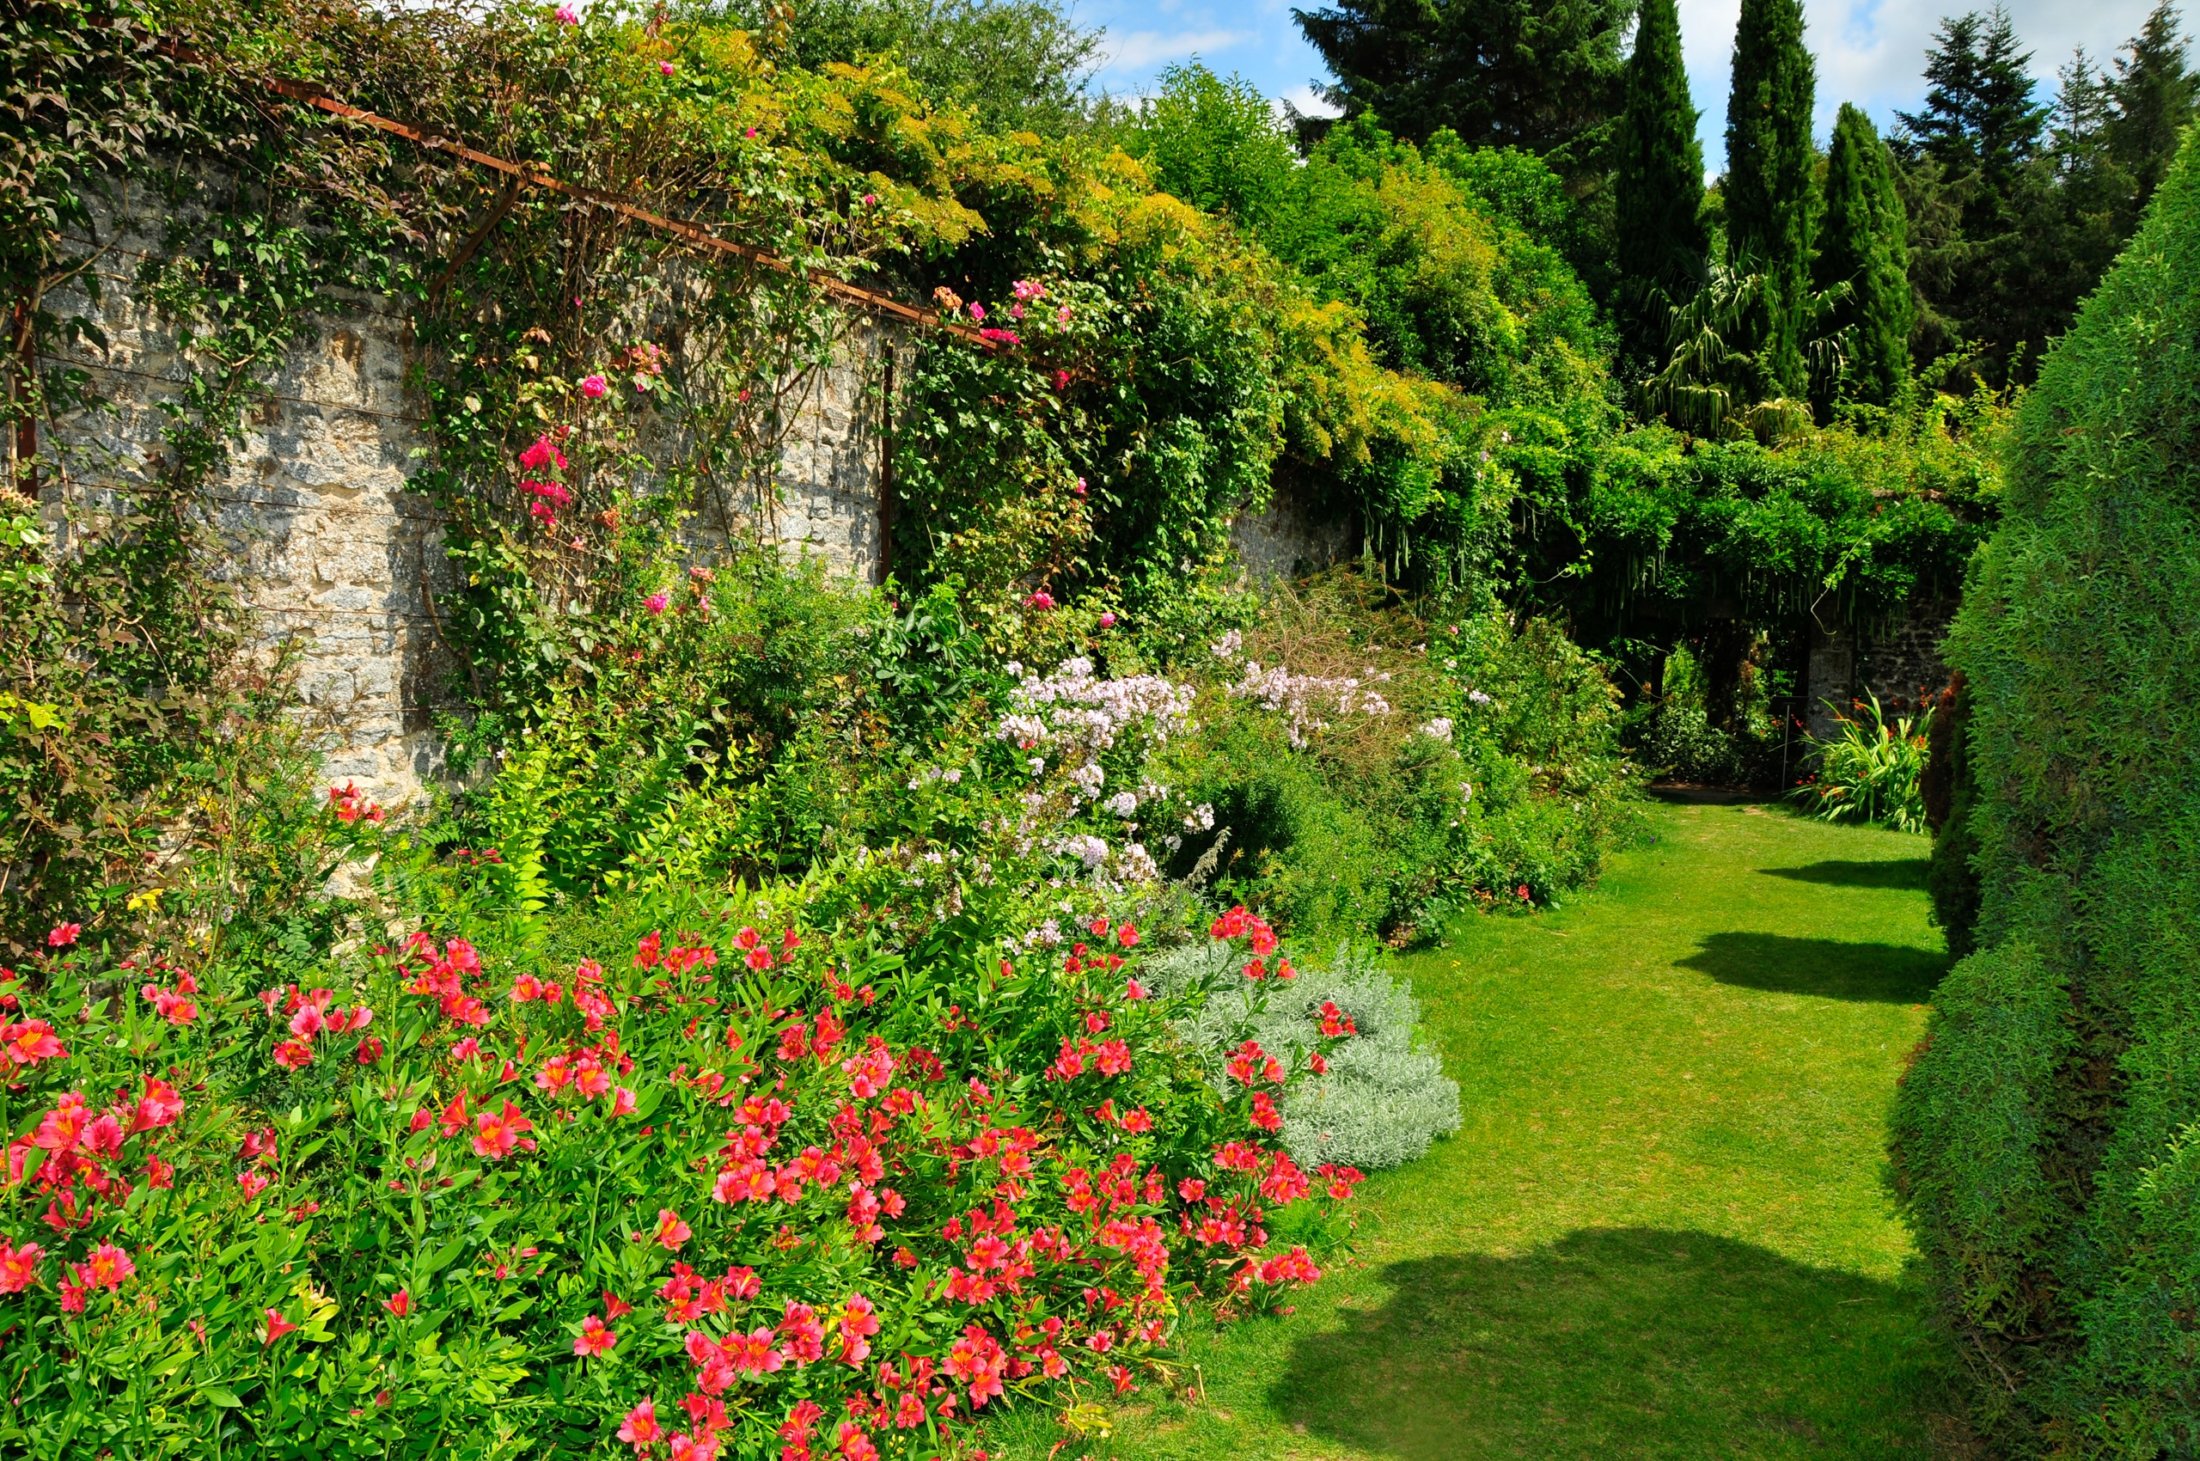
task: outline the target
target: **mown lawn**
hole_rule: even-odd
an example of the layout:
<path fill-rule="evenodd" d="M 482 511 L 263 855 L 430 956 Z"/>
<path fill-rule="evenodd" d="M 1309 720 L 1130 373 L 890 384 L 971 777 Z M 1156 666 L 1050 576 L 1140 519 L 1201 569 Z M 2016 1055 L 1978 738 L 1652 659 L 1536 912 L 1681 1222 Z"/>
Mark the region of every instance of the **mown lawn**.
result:
<path fill-rule="evenodd" d="M 1894 1086 L 1945 961 L 1926 915 L 1922 838 L 1815 824 L 1751 805 L 1679 805 L 1654 810 L 1655 843 L 1621 857 L 1598 889 L 1557 913 L 1469 921 L 1450 945 L 1405 962 L 1463 1099 L 1465 1127 L 1421 1162 L 1368 1183 L 1355 1253 L 1288 1318 L 1251 1321 L 1194 1337 L 1184 1387 L 1204 1388 L 1204 1404 L 1147 1391 L 1111 1438 L 1073 1453 L 1132 1461 L 1376 1457 L 1429 1461 L 1488 1456 L 1891 1457 L 1965 1450 L 1902 1228 L 1884 1188 L 1883 1126 Z"/>

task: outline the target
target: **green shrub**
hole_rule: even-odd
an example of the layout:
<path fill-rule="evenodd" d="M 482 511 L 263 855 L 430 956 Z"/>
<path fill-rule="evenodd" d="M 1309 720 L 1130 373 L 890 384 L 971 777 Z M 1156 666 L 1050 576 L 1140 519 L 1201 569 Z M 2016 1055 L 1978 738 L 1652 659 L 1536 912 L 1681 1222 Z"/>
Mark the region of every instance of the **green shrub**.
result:
<path fill-rule="evenodd" d="M 1256 907 L 1301 932 L 1399 939 L 1434 933 L 1449 912 L 1471 905 L 1547 903 L 1589 881 L 1628 826 L 1632 773 L 1618 747 L 1615 694 L 1600 668 L 1547 621 L 1516 622 L 1493 606 L 1472 602 L 1430 619 L 1356 572 L 1337 572 L 1294 587 L 1270 586 L 1248 628 L 1216 644 L 1191 733 L 1171 743 L 1153 772 L 1186 802 L 1211 812 L 1211 824 L 1186 830 L 1170 850 L 1169 871 L 1186 876 L 1204 861 L 1218 893 Z"/>
<path fill-rule="evenodd" d="M 1927 823 L 1934 836 L 1927 881 L 1935 921 L 1942 929 L 1951 957 L 1960 959 L 1973 950 L 1981 884 L 1974 863 L 1976 843 L 1971 821 L 1978 790 L 1968 764 L 1969 698 L 1963 675 L 1958 671 L 1935 700 L 1926 771 L 1921 780 Z"/>
<path fill-rule="evenodd" d="M 1975 800 L 1968 815 L 1981 891 L 1975 951 L 1941 985 L 1928 1037 L 1896 1105 L 1895 1154 L 1900 1189 L 1947 1321 L 1971 1362 L 1980 1414 L 1996 1442 L 2009 1454 L 2184 1456 L 2200 1451 L 2200 1161 L 2200 949 L 2191 918 L 2200 901 L 2199 666 L 2191 645 L 2200 614 L 2200 144 L 2189 137 L 2138 235 L 2049 357 L 2019 416 L 2003 525 L 1978 557 L 1948 651 L 1966 678 Z"/>
<path fill-rule="evenodd" d="M 1249 1036 L 1291 1066 L 1303 1065 L 1314 1052 L 1325 1004 L 1351 1019 L 1355 1035 L 1324 1053 L 1325 1070 L 1297 1084 L 1284 1103 L 1283 1144 L 1309 1170 L 1326 1164 L 1372 1171 L 1403 1165 L 1423 1155 L 1433 1141 L 1456 1131 L 1460 1123 L 1458 1086 L 1443 1074 L 1440 1059 L 1417 1039 L 1418 1007 L 1409 989 L 1390 975 L 1376 955 L 1361 945 L 1342 945 L 1326 967 L 1300 968 L 1290 984 L 1248 982 L 1228 948 L 1200 942 L 1154 959 L 1147 972 L 1160 994 L 1188 998 L 1177 1025 L 1194 1048 L 1219 1053 Z"/>
<path fill-rule="evenodd" d="M 1923 832 L 1927 823 L 1922 784 L 1933 717 L 1932 706 L 1889 720 L 1875 693 L 1850 714 L 1835 713 L 1838 730 L 1828 739 L 1813 739 L 1806 752 L 1807 780 L 1789 795 L 1811 815 L 1825 821 L 1875 824 L 1907 832 Z"/>
<path fill-rule="evenodd" d="M 1651 707 L 1634 753 L 1651 773 L 1685 784 L 1724 787 L 1746 787 L 1760 783 L 1763 758 L 1756 744 L 1733 732 L 1712 726 L 1702 705 L 1667 702 Z"/>

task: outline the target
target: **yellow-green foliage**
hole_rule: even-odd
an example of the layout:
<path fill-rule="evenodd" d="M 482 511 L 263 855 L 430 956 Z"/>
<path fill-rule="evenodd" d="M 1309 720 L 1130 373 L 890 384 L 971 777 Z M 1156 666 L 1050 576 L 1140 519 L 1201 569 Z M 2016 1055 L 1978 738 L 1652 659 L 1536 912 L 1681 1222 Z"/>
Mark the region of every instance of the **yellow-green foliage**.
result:
<path fill-rule="evenodd" d="M 2018 419 L 2003 524 L 1977 560 L 1949 653 L 1967 677 L 1973 798 L 1967 817 L 1982 885 L 1976 949 L 1941 986 L 1929 1037 L 1902 1092 L 1896 1123 L 1897 1175 L 1946 1317 L 1971 1359 L 1981 1410 L 2008 1453 L 2147 1457 L 2200 1451 L 2200 1010 L 2200 953 L 2191 911 L 2200 900 L 2199 663 L 2191 649 L 2200 595 L 2200 146 L 2189 138 L 2136 238 L 2049 358 Z"/>

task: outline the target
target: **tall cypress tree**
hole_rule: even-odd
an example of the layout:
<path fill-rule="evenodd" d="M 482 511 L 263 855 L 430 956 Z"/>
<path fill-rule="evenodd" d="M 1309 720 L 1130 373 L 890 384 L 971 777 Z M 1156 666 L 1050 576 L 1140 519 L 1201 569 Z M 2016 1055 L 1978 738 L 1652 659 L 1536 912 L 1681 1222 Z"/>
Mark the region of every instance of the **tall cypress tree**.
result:
<path fill-rule="evenodd" d="M 1676 0 L 1643 0 L 1634 49 L 1627 65 L 1625 103 L 1618 130 L 1615 189 L 1616 233 L 1625 272 L 1619 304 L 1626 347 L 1640 360 L 1662 355 L 1670 309 L 1691 297 L 1704 281 L 1707 243 L 1702 221 L 1703 161 L 1684 63 Z"/>
<path fill-rule="evenodd" d="M 1811 134 L 1815 67 L 1804 45 L 1801 0 L 1742 0 L 1734 55 L 1727 132 L 1728 165 L 1725 192 L 1730 262 L 1742 270 L 1762 273 L 1765 282 L 1749 335 L 1770 387 L 1786 397 L 1802 398 L 1808 382 L 1803 346 L 1808 325 L 1813 153 Z"/>
<path fill-rule="evenodd" d="M 1883 406 L 1891 403 L 1907 379 L 1908 344 L 1913 312 L 1908 270 L 1907 219 L 1895 189 L 1891 157 L 1867 116 L 1844 102 L 1834 130 L 1825 179 L 1824 209 L 1817 237 L 1814 284 L 1821 292 L 1845 284 L 1849 295 L 1835 306 L 1830 326 L 1847 330 L 1848 360 L 1838 393 L 1845 398 Z M 1821 392 L 1820 409 L 1830 406 L 1834 391 Z"/>

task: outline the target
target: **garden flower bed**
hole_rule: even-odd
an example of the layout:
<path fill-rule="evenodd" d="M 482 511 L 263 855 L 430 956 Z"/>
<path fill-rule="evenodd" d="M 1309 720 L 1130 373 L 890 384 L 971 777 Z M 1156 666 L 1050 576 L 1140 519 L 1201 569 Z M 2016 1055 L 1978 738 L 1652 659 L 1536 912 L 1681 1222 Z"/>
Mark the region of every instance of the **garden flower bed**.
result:
<path fill-rule="evenodd" d="M 1025 1398 L 1078 1417 L 1144 1382 L 1194 1298 L 1238 1312 L 1320 1276 L 1308 1247 L 1360 1174 L 1300 1168 L 1276 1143 L 1285 1088 L 1350 1038 L 1349 1021 L 1313 1020 L 1295 1072 L 1249 1042 L 1209 1059 L 1172 1033 L 1180 999 L 1151 997 L 1138 978 L 1139 931 L 1093 914 L 1059 951 L 974 936 L 923 970 L 880 943 L 878 921 L 815 924 L 797 899 L 725 910 L 702 932 L 664 930 L 568 965 L 522 939 L 493 952 L 455 932 L 420 932 L 325 964 L 322 987 L 252 987 L 178 963 L 114 964 L 59 926 L 42 956 L 5 976 L 9 1167 L 0 1278 L 12 1406 L 0 1422 L 9 1449 L 32 1454 L 543 1455 L 865 1457 L 966 1455 L 972 1422 Z M 1210 931 L 1239 950 L 1239 982 L 1288 978 L 1266 925 L 1238 910 Z"/>

